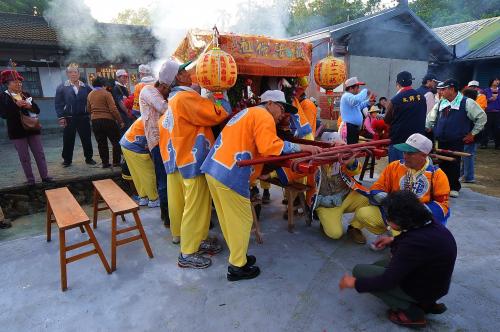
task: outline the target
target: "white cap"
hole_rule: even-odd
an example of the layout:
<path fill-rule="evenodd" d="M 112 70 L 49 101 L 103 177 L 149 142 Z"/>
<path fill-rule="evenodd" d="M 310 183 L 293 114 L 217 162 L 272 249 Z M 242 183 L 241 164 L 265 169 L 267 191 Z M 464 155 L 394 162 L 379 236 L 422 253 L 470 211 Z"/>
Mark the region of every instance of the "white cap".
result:
<path fill-rule="evenodd" d="M 116 71 L 116 77 L 118 77 L 126 75 L 128 76 L 128 75 L 125 69 L 120 69 Z"/>
<path fill-rule="evenodd" d="M 286 102 L 285 95 L 281 90 L 266 90 L 260 97 L 261 103 L 265 103 L 269 101 L 271 101 L 282 104 L 283 105 L 285 112 L 289 113 L 296 114 L 298 110 L 297 109 L 296 107 Z"/>
<path fill-rule="evenodd" d="M 413 153 L 414 152 L 422 152 L 426 154 L 430 153 L 433 147 L 432 141 L 423 135 L 418 133 L 414 133 L 408 138 L 405 143 L 397 144 L 393 146 L 400 151 L 405 152 Z"/>
<path fill-rule="evenodd" d="M 474 81 L 470 81 L 468 84 L 468 87 L 479 87 L 479 82 L 475 80 L 472 80 Z"/>
<path fill-rule="evenodd" d="M 283 91 L 277 90 L 267 90 L 261 95 L 260 100 L 261 98 L 261 103 L 264 103 L 270 101 L 277 102 L 286 103 L 285 95 Z"/>
<path fill-rule="evenodd" d="M 356 85 L 365 85 L 365 82 L 363 82 L 359 81 L 357 77 L 352 77 L 348 79 L 347 79 L 344 84 L 345 88 L 347 88 Z"/>
<path fill-rule="evenodd" d="M 331 143 L 342 140 L 338 132 L 324 132 L 321 136 L 321 141 Z"/>
<path fill-rule="evenodd" d="M 141 64 L 138 69 L 139 73 L 146 74 L 151 74 L 152 72 L 152 70 L 150 66 L 146 64 Z"/>
<path fill-rule="evenodd" d="M 175 60 L 171 59 L 170 59 L 165 62 L 162 65 L 159 72 L 159 81 L 162 85 L 163 84 L 171 85 L 175 79 L 175 78 L 178 73 L 180 65 Z"/>

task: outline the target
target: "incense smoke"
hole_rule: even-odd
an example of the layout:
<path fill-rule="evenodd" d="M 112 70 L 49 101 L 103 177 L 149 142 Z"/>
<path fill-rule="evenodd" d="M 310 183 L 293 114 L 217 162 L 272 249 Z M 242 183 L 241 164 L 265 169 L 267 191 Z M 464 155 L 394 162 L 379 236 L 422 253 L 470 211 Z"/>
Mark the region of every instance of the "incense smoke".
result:
<path fill-rule="evenodd" d="M 137 33 L 148 29 L 141 27 L 133 27 L 124 25 L 110 24 L 103 24 L 96 21 L 90 14 L 90 8 L 81 1 L 77 0 L 54 0 L 49 3 L 48 9 L 44 12 L 44 16 L 52 28 L 56 29 L 60 43 L 71 52 L 67 57 L 67 61 L 86 62 L 94 63 L 106 61 L 113 62 L 128 62 L 135 63 L 142 62 L 146 54 L 151 50 L 140 46 L 135 41 Z"/>

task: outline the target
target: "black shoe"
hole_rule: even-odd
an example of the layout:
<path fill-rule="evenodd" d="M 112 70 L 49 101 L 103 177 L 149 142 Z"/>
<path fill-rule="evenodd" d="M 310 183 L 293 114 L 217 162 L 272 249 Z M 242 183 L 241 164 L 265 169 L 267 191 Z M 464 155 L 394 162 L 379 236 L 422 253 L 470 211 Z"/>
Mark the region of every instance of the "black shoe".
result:
<path fill-rule="evenodd" d="M 270 203 L 270 193 L 268 189 L 264 189 L 263 192 L 262 198 L 262 202 L 263 204 L 267 204 Z"/>
<path fill-rule="evenodd" d="M 108 163 L 104 164 L 103 162 L 102 167 L 103 168 L 110 168 L 111 166 L 112 165 Z"/>
<path fill-rule="evenodd" d="M 62 161 L 62 166 L 65 168 L 69 167 L 69 165 L 70 167 L 72 163 L 70 162 L 68 162 L 64 161 L 63 163 Z"/>
<path fill-rule="evenodd" d="M 6 220 L 0 222 L 0 229 L 6 229 L 12 227 L 12 225 L 10 221 Z"/>
<path fill-rule="evenodd" d="M 97 163 L 96 161 L 91 158 L 85 160 L 86 164 L 91 165 L 96 165 Z"/>
<path fill-rule="evenodd" d="M 227 280 L 230 281 L 236 281 L 256 278 L 260 273 L 260 271 L 259 267 L 255 266 L 248 266 L 246 265 L 242 267 L 235 267 L 230 265 L 228 267 Z"/>
<path fill-rule="evenodd" d="M 56 182 L 50 177 L 46 177 L 48 178 L 42 179 L 43 184 L 44 183 L 52 183 Z"/>
<path fill-rule="evenodd" d="M 246 258 L 247 258 L 247 262 L 245 266 L 247 267 L 251 267 L 251 266 L 255 265 L 256 261 L 256 257 L 252 255 L 247 255 Z"/>
<path fill-rule="evenodd" d="M 434 303 L 430 305 L 425 305 L 419 304 L 419 307 L 427 314 L 440 314 L 444 313 L 447 309 L 446 305 L 443 303 Z"/>

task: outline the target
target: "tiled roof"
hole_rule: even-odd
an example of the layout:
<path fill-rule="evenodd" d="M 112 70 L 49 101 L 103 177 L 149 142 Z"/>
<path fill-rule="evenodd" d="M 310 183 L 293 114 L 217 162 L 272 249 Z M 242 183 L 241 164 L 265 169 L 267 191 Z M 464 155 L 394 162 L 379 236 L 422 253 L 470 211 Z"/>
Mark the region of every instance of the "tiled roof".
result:
<path fill-rule="evenodd" d="M 49 25 L 47 21 L 41 16 L 24 15 L 18 14 L 0 12 L 0 43 L 23 44 L 27 45 L 48 46 L 58 46 L 59 44 L 57 31 Z M 117 24 L 99 23 L 95 23 L 100 35 L 99 41 L 105 45 L 108 38 L 120 38 L 132 40 L 136 45 L 141 45 L 141 47 L 153 47 L 156 41 L 148 27 Z"/>
<path fill-rule="evenodd" d="M 492 41 L 488 44 L 484 46 L 483 47 L 473 51 L 468 54 L 460 59 L 461 60 L 476 60 L 483 59 L 500 58 L 500 37 L 498 37 L 498 38 Z"/>
<path fill-rule="evenodd" d="M 0 13 L 0 42 L 9 43 L 36 45 L 57 46 L 57 34 L 55 30 L 49 26 L 43 17 L 39 16 L 26 15 L 7 13 Z"/>
<path fill-rule="evenodd" d="M 484 27 L 493 23 L 500 20 L 500 16 L 491 18 L 474 21 L 467 22 L 446 26 L 440 27 L 432 30 L 448 45 L 455 45 L 473 34 Z"/>

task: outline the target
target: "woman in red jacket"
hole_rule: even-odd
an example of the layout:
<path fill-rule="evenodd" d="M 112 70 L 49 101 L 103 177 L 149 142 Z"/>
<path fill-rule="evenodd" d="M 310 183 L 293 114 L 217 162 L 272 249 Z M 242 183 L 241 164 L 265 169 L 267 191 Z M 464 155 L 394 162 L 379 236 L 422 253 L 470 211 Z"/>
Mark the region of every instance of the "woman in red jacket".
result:
<path fill-rule="evenodd" d="M 9 139 L 12 141 L 18 153 L 20 161 L 27 179 L 27 184 L 32 185 L 36 182 L 31 166 L 30 149 L 34 157 L 41 177 L 43 182 L 52 182 L 52 180 L 48 175 L 47 165 L 44 153 L 39 129 L 24 129 L 21 119 L 21 114 L 32 117 L 36 117 L 40 113 L 40 109 L 32 99 L 29 93 L 22 91 L 22 84 L 23 78 L 16 70 L 5 70 L 0 73 L 0 83 L 7 85 L 7 90 L 0 93 L 0 116 L 6 120 Z"/>

